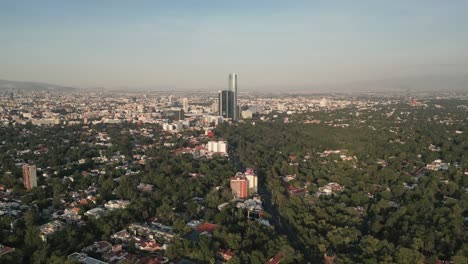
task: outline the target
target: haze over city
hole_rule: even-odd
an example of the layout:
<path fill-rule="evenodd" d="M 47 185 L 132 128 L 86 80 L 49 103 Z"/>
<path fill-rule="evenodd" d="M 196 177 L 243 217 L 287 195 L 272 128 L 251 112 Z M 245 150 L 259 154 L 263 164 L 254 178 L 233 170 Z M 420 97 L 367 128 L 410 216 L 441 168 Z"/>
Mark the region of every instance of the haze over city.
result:
<path fill-rule="evenodd" d="M 464 25 L 468 24 L 467 1 L 297 1 L 3 1 L 0 5 L 0 58 L 0 79 L 41 82 L 84 88 L 172 90 L 220 90 L 225 84 L 226 72 L 238 72 L 244 91 L 290 90 L 301 91 L 324 91 L 402 89 L 463 89 L 468 82 L 468 33 Z"/>

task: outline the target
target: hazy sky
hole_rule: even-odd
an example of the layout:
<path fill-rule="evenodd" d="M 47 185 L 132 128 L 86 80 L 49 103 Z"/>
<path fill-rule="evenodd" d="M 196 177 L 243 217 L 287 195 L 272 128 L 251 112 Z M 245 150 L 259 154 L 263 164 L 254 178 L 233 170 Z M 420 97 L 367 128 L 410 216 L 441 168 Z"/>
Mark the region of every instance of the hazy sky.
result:
<path fill-rule="evenodd" d="M 468 0 L 412 0 L 274 1 L 245 1 L 169 0 L 165 1 L 93 0 L 67 1 L 29 0 L 1 0 L 0 8 L 0 79 L 46 82 L 86 87 L 161 87 L 185 89 L 220 89 L 226 87 L 228 72 L 237 72 L 239 76 L 239 88 L 262 89 L 266 88 L 313 87 L 377 80 L 432 78 L 442 77 L 457 80 L 468 74 Z"/>

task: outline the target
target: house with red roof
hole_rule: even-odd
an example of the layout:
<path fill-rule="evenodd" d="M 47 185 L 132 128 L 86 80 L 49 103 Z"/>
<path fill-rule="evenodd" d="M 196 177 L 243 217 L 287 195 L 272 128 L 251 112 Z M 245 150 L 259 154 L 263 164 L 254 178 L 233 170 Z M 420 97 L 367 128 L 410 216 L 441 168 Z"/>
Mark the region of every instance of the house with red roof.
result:
<path fill-rule="evenodd" d="M 264 263 L 267 264 L 276 264 L 280 263 L 283 258 L 284 254 L 282 252 L 278 252 L 275 256 L 271 258 L 266 262 Z"/>
<path fill-rule="evenodd" d="M 230 260 L 231 258 L 235 256 L 235 254 L 234 252 L 227 249 L 220 249 L 217 254 L 219 258 L 220 258 L 224 261 L 226 262 Z"/>
<path fill-rule="evenodd" d="M 212 224 L 212 223 L 205 222 L 205 223 L 200 224 L 195 230 L 202 233 L 205 232 L 212 234 L 214 234 L 213 233 L 217 226 L 216 224 Z"/>
<path fill-rule="evenodd" d="M 0 244 L 0 256 L 2 256 L 12 252 L 16 249 L 9 247 L 8 247 Z"/>

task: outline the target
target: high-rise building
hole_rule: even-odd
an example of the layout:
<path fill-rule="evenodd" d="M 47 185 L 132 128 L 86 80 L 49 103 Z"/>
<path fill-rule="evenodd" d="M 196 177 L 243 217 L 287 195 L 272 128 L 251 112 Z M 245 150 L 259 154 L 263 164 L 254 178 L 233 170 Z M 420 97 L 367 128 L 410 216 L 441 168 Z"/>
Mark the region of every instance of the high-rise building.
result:
<path fill-rule="evenodd" d="M 219 105 L 218 109 L 220 117 L 221 116 L 223 116 L 223 118 L 229 118 L 235 121 L 234 116 L 234 110 L 235 112 L 234 105 L 234 93 L 231 91 L 225 90 L 219 92 L 219 97 L 218 101 Z"/>
<path fill-rule="evenodd" d="M 208 150 L 209 152 L 213 152 L 227 154 L 228 149 L 226 141 L 209 141 L 207 145 Z"/>
<path fill-rule="evenodd" d="M 171 110 L 166 110 L 164 111 L 164 115 L 165 117 L 170 119 L 174 121 L 183 120 L 184 120 L 185 116 L 185 111 L 182 109 L 169 109 Z"/>
<path fill-rule="evenodd" d="M 244 177 L 241 175 L 236 175 L 236 176 L 230 179 L 230 187 L 234 196 L 237 198 L 247 198 L 248 194 L 248 180 Z"/>
<path fill-rule="evenodd" d="M 219 92 L 218 106 L 219 105 L 218 109 L 219 115 L 225 118 L 229 118 L 234 121 L 237 121 L 239 118 L 239 106 L 237 100 L 237 74 L 233 73 L 229 73 L 228 89 Z"/>
<path fill-rule="evenodd" d="M 245 176 L 248 181 L 248 190 L 249 194 L 254 194 L 258 192 L 258 177 L 251 168 L 247 168 L 245 175 Z"/>
<path fill-rule="evenodd" d="M 183 98 L 182 102 L 183 104 L 183 108 L 184 112 L 188 113 L 189 106 L 188 104 L 188 100 L 187 98 Z"/>
<path fill-rule="evenodd" d="M 239 107 L 237 97 L 237 74 L 235 73 L 230 73 L 229 76 L 228 86 L 228 90 L 233 92 L 233 102 L 234 108 L 233 113 L 233 120 L 238 120 L 239 118 Z"/>
<path fill-rule="evenodd" d="M 23 180 L 24 186 L 27 190 L 31 190 L 33 187 L 37 187 L 37 186 L 36 165 L 23 164 Z"/>

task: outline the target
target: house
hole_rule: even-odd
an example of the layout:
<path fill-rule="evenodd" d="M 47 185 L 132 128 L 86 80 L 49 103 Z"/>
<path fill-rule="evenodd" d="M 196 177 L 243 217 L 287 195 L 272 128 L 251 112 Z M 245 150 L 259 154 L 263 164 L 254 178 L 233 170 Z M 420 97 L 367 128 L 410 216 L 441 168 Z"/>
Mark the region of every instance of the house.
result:
<path fill-rule="evenodd" d="M 199 225 L 191 232 L 187 234 L 184 238 L 189 240 L 192 241 L 198 241 L 200 235 L 205 235 L 209 237 L 211 237 L 218 225 L 205 222 Z"/>
<path fill-rule="evenodd" d="M 110 262 L 117 262 L 121 261 L 125 259 L 125 256 L 129 253 L 122 251 L 110 251 L 103 254 L 102 253 L 102 258 L 107 261 Z"/>
<path fill-rule="evenodd" d="M 106 208 L 111 210 L 114 209 L 122 209 L 127 207 L 130 203 L 130 201 L 126 200 L 110 200 L 103 206 Z"/>
<path fill-rule="evenodd" d="M 105 211 L 103 208 L 97 207 L 92 209 L 91 209 L 84 213 L 87 216 L 97 219 L 104 215 Z"/>
<path fill-rule="evenodd" d="M 264 263 L 267 264 L 276 264 L 280 263 L 284 256 L 284 254 L 282 252 L 278 252 L 275 256 L 271 258 L 266 262 Z"/>
<path fill-rule="evenodd" d="M 93 246 L 95 247 L 96 251 L 96 252 L 101 253 L 110 251 L 112 247 L 112 244 L 106 241 L 97 241 L 99 242 L 94 242 Z"/>
<path fill-rule="evenodd" d="M 138 187 L 137 185 L 137 190 L 141 192 L 149 192 L 153 191 L 154 185 L 143 183 L 139 183 Z"/>
<path fill-rule="evenodd" d="M 234 258 L 235 253 L 227 249 L 220 249 L 218 252 L 217 256 L 221 259 L 226 262 L 230 260 L 233 256 Z"/>
<path fill-rule="evenodd" d="M 0 244 L 0 257 L 9 253 L 13 252 L 16 249 L 9 247 L 5 246 Z"/>
<path fill-rule="evenodd" d="M 449 169 L 450 163 L 443 162 L 441 159 L 436 159 L 431 163 L 426 165 L 426 169 L 430 170 L 439 171 L 446 171 Z"/>
<path fill-rule="evenodd" d="M 201 233 L 207 232 L 205 233 L 213 234 L 215 230 L 218 227 L 216 226 L 218 225 L 206 222 L 202 224 L 195 228 L 195 230 Z"/>
<path fill-rule="evenodd" d="M 341 192 L 344 190 L 344 186 L 341 186 L 340 184 L 333 182 L 331 182 L 326 185 L 319 188 L 318 189 L 317 196 L 324 195 L 330 195 L 338 193 L 336 192 Z"/>
<path fill-rule="evenodd" d="M 117 239 L 123 241 L 130 241 L 131 239 L 131 237 L 129 233 L 126 229 L 124 229 L 116 233 L 111 236 L 112 239 Z"/>
<path fill-rule="evenodd" d="M 135 244 L 136 248 L 140 250 L 145 251 L 153 252 L 161 249 L 162 247 L 162 245 L 153 240 L 143 240 L 141 241 L 135 242 Z"/>
<path fill-rule="evenodd" d="M 63 222 L 56 220 L 53 221 L 43 225 L 39 226 L 41 240 L 46 241 L 48 236 L 63 228 L 65 225 Z"/>
<path fill-rule="evenodd" d="M 101 261 L 97 259 L 90 257 L 87 254 L 75 252 L 67 256 L 68 260 L 76 261 L 80 263 L 89 264 L 107 264 L 107 262 Z"/>

